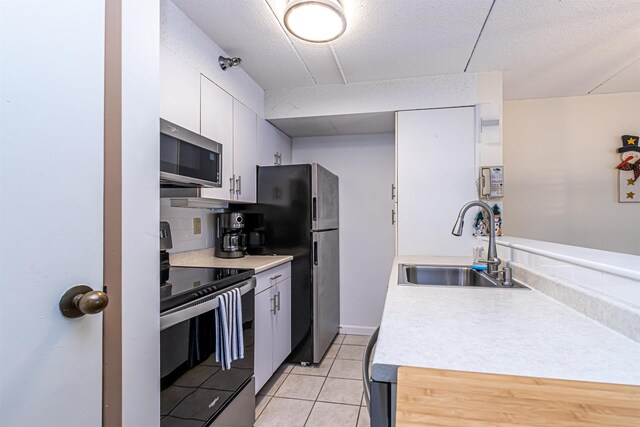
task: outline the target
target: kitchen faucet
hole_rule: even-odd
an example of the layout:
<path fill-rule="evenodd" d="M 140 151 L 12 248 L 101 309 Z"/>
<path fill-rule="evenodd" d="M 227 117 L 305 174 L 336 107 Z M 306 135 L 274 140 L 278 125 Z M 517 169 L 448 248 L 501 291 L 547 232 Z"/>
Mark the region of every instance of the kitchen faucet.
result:
<path fill-rule="evenodd" d="M 502 261 L 497 256 L 495 229 L 495 220 L 492 208 L 486 202 L 479 201 L 471 201 L 463 205 L 459 213 L 455 224 L 452 230 L 452 234 L 458 237 L 462 235 L 464 223 L 464 216 L 470 207 L 479 207 L 485 211 L 489 217 L 489 239 L 487 256 L 487 260 L 479 260 L 479 262 L 487 264 L 487 274 L 495 279 L 500 280 L 504 286 L 512 286 L 511 275 L 511 267 L 506 267 L 502 270 L 498 269 Z M 498 277 L 502 275 L 502 280 Z"/>

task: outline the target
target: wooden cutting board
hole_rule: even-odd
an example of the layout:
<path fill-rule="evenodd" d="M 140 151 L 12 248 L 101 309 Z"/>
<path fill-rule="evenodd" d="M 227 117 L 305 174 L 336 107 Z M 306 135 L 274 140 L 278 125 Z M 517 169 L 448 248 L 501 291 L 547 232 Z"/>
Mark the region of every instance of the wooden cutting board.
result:
<path fill-rule="evenodd" d="M 588 427 L 607 426 L 640 426 L 640 387 L 635 386 L 480 373 L 408 367 L 400 367 L 398 371 L 396 423 L 397 427 L 418 426 L 452 426 L 461 427 L 502 426 Z M 629 368 L 640 369 L 640 365 Z"/>

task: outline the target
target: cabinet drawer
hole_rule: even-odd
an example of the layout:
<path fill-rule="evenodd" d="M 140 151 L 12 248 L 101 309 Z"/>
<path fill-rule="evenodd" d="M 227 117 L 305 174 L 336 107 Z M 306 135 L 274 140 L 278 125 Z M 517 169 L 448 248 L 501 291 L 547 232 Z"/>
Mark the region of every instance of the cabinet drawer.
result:
<path fill-rule="evenodd" d="M 280 265 L 265 271 L 256 275 L 256 286 L 255 293 L 258 294 L 263 291 L 284 280 L 291 277 L 291 263 L 287 261 L 287 263 Z"/>

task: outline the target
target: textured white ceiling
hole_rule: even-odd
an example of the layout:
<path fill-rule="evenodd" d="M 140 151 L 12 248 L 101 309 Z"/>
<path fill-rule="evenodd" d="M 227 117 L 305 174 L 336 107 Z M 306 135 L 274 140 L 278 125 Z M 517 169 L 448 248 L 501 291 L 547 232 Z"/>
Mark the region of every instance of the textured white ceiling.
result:
<path fill-rule="evenodd" d="M 176 5 L 225 51 L 243 59 L 242 67 L 266 90 L 396 79 L 463 72 L 486 18 L 486 25 L 480 37 L 467 72 L 504 70 L 504 99 L 521 99 L 638 90 L 637 62 L 640 57 L 640 0 L 496 0 L 487 20 L 493 0 L 343 0 L 349 26 L 344 36 L 330 44 L 316 45 L 303 42 L 288 35 L 280 23 L 287 0 L 173 0 Z"/>
<path fill-rule="evenodd" d="M 571 0 L 567 1 L 549 0 L 497 0 L 488 20 L 470 64 L 468 71 L 490 71 L 503 69 L 504 99 L 521 99 L 581 95 L 586 94 L 621 70 L 640 58 L 640 1 L 628 0 Z"/>

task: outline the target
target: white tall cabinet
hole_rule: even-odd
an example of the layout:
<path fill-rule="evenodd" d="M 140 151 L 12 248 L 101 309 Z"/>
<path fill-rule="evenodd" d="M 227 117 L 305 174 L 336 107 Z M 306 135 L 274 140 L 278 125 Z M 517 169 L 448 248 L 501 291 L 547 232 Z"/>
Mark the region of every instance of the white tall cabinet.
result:
<path fill-rule="evenodd" d="M 468 201 L 477 199 L 475 155 L 476 124 L 474 107 L 405 111 L 397 112 L 396 133 L 396 168 L 397 180 L 396 185 L 397 255 L 450 255 L 471 256 L 473 215 L 470 211 L 463 237 L 456 237 L 450 234 L 460 207 Z"/>

